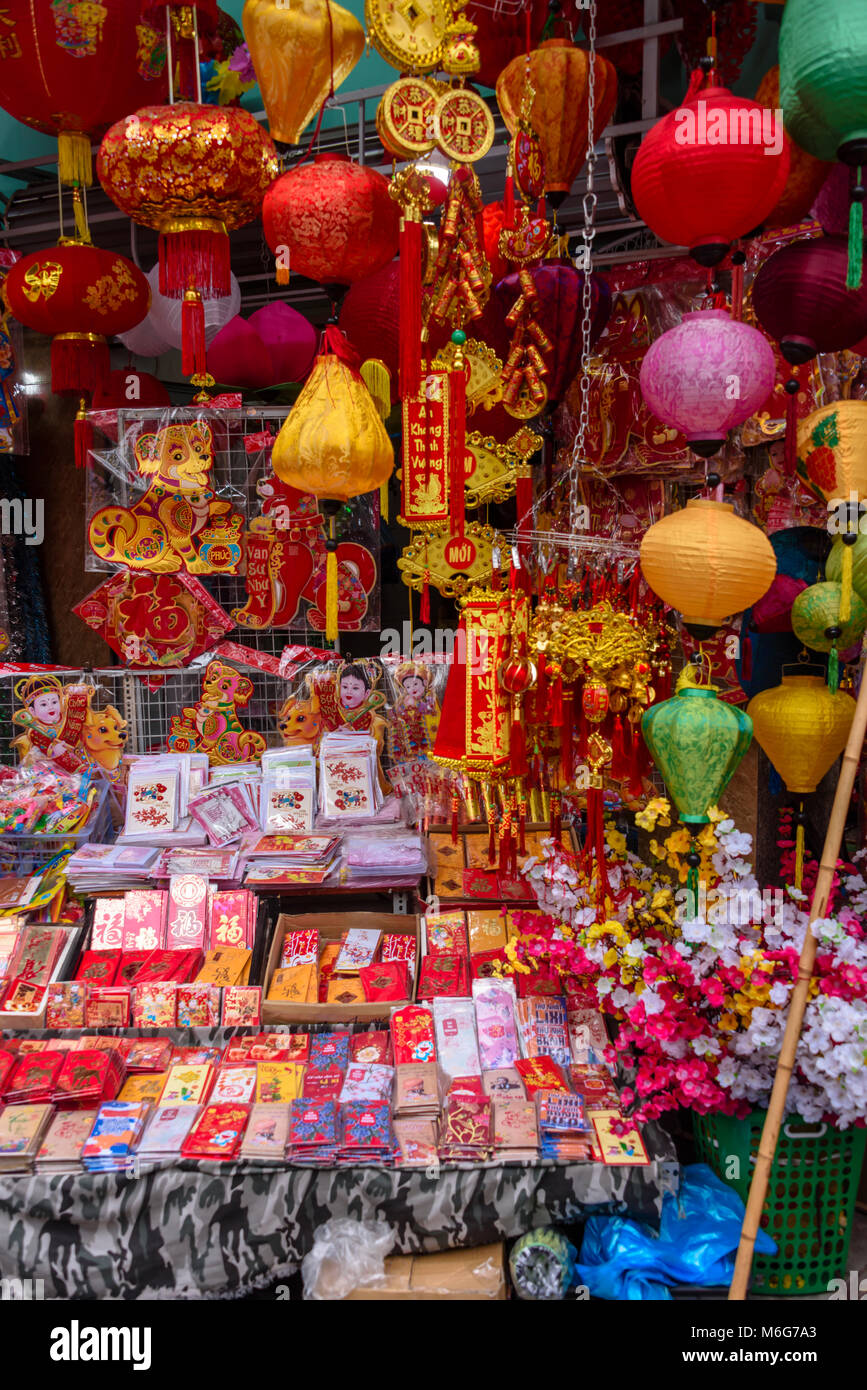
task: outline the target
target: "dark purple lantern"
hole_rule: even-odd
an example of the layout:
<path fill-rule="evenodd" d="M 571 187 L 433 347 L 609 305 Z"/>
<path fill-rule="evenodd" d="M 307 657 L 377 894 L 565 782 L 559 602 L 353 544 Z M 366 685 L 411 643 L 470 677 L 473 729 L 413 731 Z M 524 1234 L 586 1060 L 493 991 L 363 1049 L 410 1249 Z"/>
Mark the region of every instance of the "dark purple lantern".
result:
<path fill-rule="evenodd" d="M 752 301 L 757 320 L 766 333 L 779 342 L 783 358 L 792 365 L 803 364 L 818 353 L 844 350 L 867 335 L 867 284 L 856 290 L 846 289 L 848 249 L 844 237 L 824 236 L 818 238 L 791 243 L 781 248 L 762 265 L 753 284 Z"/>

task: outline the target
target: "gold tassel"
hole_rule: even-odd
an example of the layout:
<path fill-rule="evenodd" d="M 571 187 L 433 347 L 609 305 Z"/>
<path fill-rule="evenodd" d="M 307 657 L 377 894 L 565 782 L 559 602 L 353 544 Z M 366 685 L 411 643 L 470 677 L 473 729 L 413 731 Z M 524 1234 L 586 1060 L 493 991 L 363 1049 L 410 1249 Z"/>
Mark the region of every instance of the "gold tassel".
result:
<path fill-rule="evenodd" d="M 68 186 L 81 185 L 91 187 L 93 179 L 90 137 L 81 133 L 73 131 L 61 131 L 58 136 L 58 165 L 60 181 Z"/>
<path fill-rule="evenodd" d="M 278 248 L 275 269 L 275 275 L 276 283 L 280 286 L 287 286 L 290 282 L 290 271 L 288 247 Z"/>
<path fill-rule="evenodd" d="M 803 803 L 800 810 L 800 816 L 796 832 L 795 882 L 795 889 L 800 890 L 802 886 L 805 848 L 805 831 L 803 821 Z"/>
<path fill-rule="evenodd" d="M 849 621 L 851 614 L 852 577 L 853 569 L 853 546 L 847 543 L 844 537 L 843 546 L 841 583 L 841 593 L 839 617 L 841 626 Z"/>
<path fill-rule="evenodd" d="M 360 373 L 375 404 L 378 412 L 383 421 L 387 419 L 391 409 L 391 375 L 387 366 L 379 359 L 373 358 L 364 362 L 360 369 Z"/>
<path fill-rule="evenodd" d="M 336 550 L 328 550 L 326 562 L 326 639 L 333 643 L 337 641 L 338 635 L 338 594 L 337 555 Z"/>
<path fill-rule="evenodd" d="M 80 241 L 90 244 L 91 238 L 85 210 L 80 190 L 76 188 L 73 194 L 73 212 L 77 235 Z"/>

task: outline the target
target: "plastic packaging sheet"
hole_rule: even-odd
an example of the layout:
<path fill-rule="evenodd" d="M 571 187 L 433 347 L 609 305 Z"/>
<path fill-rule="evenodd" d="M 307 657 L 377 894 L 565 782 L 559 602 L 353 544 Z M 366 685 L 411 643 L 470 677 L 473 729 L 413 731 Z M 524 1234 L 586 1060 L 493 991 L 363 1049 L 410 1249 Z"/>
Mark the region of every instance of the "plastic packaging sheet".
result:
<path fill-rule="evenodd" d="M 394 1243 L 394 1233 L 386 1223 L 358 1221 L 346 1218 L 329 1220 L 315 1232 L 313 1249 L 302 1259 L 302 1274 L 305 1300 L 341 1300 L 358 1287 L 373 1285 L 384 1282 L 384 1262 Z"/>
<path fill-rule="evenodd" d="M 706 1164 L 685 1167 L 678 1195 L 664 1195 L 660 1230 L 658 1236 L 648 1225 L 619 1216 L 607 1217 L 593 1216 L 587 1221 L 577 1271 L 577 1279 L 588 1287 L 592 1296 L 615 1300 L 670 1300 L 669 1286 L 682 1284 L 717 1286 L 730 1284 L 745 1208 L 739 1196 L 716 1176 Z M 761 1230 L 755 1246 L 759 1254 L 774 1254 L 777 1245 Z"/>

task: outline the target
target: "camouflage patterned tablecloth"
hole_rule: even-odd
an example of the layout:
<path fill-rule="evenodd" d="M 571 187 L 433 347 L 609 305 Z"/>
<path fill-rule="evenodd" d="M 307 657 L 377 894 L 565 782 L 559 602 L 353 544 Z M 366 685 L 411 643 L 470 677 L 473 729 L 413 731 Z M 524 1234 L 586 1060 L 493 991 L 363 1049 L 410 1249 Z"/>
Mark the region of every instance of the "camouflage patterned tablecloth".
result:
<path fill-rule="evenodd" d="M 676 1173 L 673 1144 L 657 1125 L 647 1125 L 643 1132 L 653 1162 L 640 1168 L 552 1164 L 444 1168 L 436 1172 L 352 1168 L 317 1170 L 310 1168 L 265 1169 L 251 1164 L 183 1164 L 146 1170 L 137 1178 L 114 1175 L 0 1176 L 0 1278 L 42 1279 L 46 1298 L 106 1299 L 237 1297 L 293 1273 L 312 1245 L 314 1230 L 332 1216 L 387 1221 L 395 1231 L 395 1253 L 422 1253 L 515 1237 L 534 1227 L 573 1222 L 590 1207 L 658 1221 L 664 1187 L 671 1186 Z"/>

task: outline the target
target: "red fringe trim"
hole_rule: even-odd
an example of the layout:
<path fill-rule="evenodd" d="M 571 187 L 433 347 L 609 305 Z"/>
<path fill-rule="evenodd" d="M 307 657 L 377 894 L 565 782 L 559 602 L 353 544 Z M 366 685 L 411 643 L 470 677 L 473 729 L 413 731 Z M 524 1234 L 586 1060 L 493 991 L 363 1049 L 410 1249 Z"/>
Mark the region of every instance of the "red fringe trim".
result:
<path fill-rule="evenodd" d="M 76 468 L 84 468 L 88 466 L 90 453 L 93 443 L 93 428 L 86 411 L 81 410 L 77 413 L 74 423 L 74 456 Z"/>
<path fill-rule="evenodd" d="M 196 230 L 162 233 L 159 238 L 159 292 L 168 298 L 181 299 L 189 288 L 198 289 L 204 298 L 227 297 L 231 290 L 229 237 L 225 232 Z"/>
<path fill-rule="evenodd" d="M 51 343 L 52 392 L 59 394 L 70 394 L 90 396 L 102 386 L 110 369 L 110 357 L 107 344 L 103 338 L 95 342 L 88 339 L 54 337 Z"/>
<path fill-rule="evenodd" d="M 204 307 L 201 296 L 197 293 L 195 296 L 185 297 L 182 309 L 182 370 L 185 376 L 205 375 L 207 370 Z"/>

